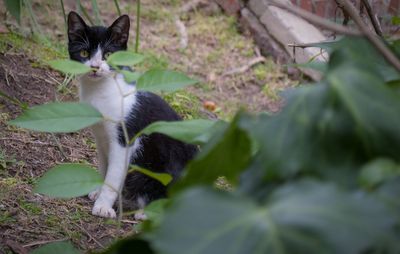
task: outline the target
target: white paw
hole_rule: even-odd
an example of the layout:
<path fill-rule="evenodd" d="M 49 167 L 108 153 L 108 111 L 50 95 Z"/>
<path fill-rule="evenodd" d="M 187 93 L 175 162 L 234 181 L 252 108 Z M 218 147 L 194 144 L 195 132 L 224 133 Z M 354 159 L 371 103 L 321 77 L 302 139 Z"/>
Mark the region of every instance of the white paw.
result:
<path fill-rule="evenodd" d="M 147 220 L 147 216 L 144 212 L 143 210 L 136 212 L 134 216 L 135 220 L 142 221 Z"/>
<path fill-rule="evenodd" d="M 98 216 L 106 218 L 116 218 L 116 213 L 112 207 L 104 204 L 99 204 L 96 202 L 92 210 L 92 214 Z"/>
<path fill-rule="evenodd" d="M 98 200 L 97 199 L 100 193 L 101 188 L 99 188 L 101 187 L 97 188 L 93 191 L 88 194 L 89 199 L 92 201 Z"/>

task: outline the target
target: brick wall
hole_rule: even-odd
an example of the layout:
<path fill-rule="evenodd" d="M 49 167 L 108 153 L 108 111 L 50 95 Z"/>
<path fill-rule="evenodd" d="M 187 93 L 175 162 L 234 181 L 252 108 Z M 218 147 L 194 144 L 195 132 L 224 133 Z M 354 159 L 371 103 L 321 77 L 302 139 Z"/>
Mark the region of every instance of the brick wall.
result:
<path fill-rule="evenodd" d="M 336 8 L 336 4 L 334 0 L 291 0 L 293 4 L 294 4 L 306 10 L 325 18 L 332 19 L 340 17 L 340 10 L 335 14 Z M 400 15 L 400 0 L 369 0 L 374 10 L 379 16 L 384 17 L 388 14 L 391 15 Z M 355 0 L 356 3 L 358 7 L 360 0 Z"/>

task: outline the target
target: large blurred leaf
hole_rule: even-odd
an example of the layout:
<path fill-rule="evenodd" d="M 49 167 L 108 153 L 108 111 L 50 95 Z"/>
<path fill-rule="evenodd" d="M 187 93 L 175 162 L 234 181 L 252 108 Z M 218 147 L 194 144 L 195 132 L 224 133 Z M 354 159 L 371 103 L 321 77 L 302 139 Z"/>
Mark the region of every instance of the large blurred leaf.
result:
<path fill-rule="evenodd" d="M 179 121 L 173 122 L 169 122 L 161 121 L 153 123 L 141 131 L 138 135 L 144 134 L 148 135 L 152 133 L 161 133 L 183 142 L 194 144 L 202 145 L 208 142 L 215 130 L 217 126 L 222 124 L 222 123 L 214 121 L 202 119 L 197 119 L 193 120 Z"/>
<path fill-rule="evenodd" d="M 88 72 L 92 69 L 90 67 L 86 65 L 76 61 L 70 60 L 64 59 L 66 60 L 55 60 L 49 61 L 49 65 L 54 69 L 62 72 L 66 74 L 83 74 Z"/>
<path fill-rule="evenodd" d="M 4 2 L 8 11 L 12 14 L 11 15 L 15 17 L 18 23 L 20 23 L 21 9 L 21 0 L 4 0 Z"/>
<path fill-rule="evenodd" d="M 395 219 L 376 201 L 363 195 L 354 195 L 339 190 L 332 185 L 309 182 L 298 183 L 284 186 L 274 192 L 267 203 L 259 205 L 248 199 L 239 197 L 229 193 L 223 193 L 208 189 L 193 189 L 184 193 L 167 209 L 160 227 L 147 235 L 147 239 L 151 240 L 155 249 L 161 253 L 172 254 L 196 254 L 205 253 L 209 254 L 232 253 L 286 253 L 290 254 L 329 253 L 354 254 L 363 252 L 390 234 Z"/>
<path fill-rule="evenodd" d="M 341 64 L 346 63 L 352 63 L 358 65 L 355 67 L 361 67 L 365 69 L 367 68 L 373 74 L 379 74 L 386 82 L 400 79 L 400 73 L 392 65 L 387 62 L 384 58 L 372 45 L 368 40 L 363 37 L 347 37 L 340 40 L 336 43 L 332 45 L 333 53 L 330 60 L 330 66 L 337 64 L 337 59 Z M 335 55 L 334 59 L 332 56 Z"/>
<path fill-rule="evenodd" d="M 88 166 L 80 164 L 61 164 L 51 169 L 42 176 L 39 180 L 36 186 L 34 191 L 38 193 L 45 194 L 52 197 L 64 198 L 68 198 L 81 196 L 87 194 L 103 184 L 103 179 L 101 175 L 94 169 Z"/>
<path fill-rule="evenodd" d="M 75 103 L 51 103 L 33 107 L 27 110 L 21 115 L 15 119 L 9 122 L 9 124 L 36 131 L 49 132 L 73 132 L 89 126 L 103 120 L 101 113 L 91 106 L 87 104 Z"/>
<path fill-rule="evenodd" d="M 138 80 L 142 74 L 138 72 L 134 72 L 126 70 L 121 70 L 120 72 L 123 74 L 125 82 L 130 83 L 134 82 Z"/>
<path fill-rule="evenodd" d="M 173 186 L 175 190 L 189 185 L 206 184 L 211 184 L 220 176 L 225 176 L 230 182 L 235 183 L 237 182 L 239 175 L 245 168 L 249 162 L 252 152 L 252 145 L 251 140 L 245 130 L 241 129 L 238 125 L 238 121 L 239 117 L 236 117 L 229 126 L 216 132 L 197 157 L 187 165 L 185 173 L 182 179 Z"/>
<path fill-rule="evenodd" d="M 307 174 L 316 175 L 347 186 L 358 186 L 358 173 L 354 170 L 366 162 L 384 156 L 400 161 L 400 133 L 397 128 L 400 124 L 400 97 L 391 87 L 385 84 L 385 78 L 380 69 L 374 69 L 374 64 L 387 65 L 368 43 L 362 40 L 351 41 L 343 40 L 340 48 L 334 48 L 324 79 L 318 84 L 311 86 L 298 88 L 289 92 L 286 98 L 286 105 L 279 114 L 269 117 L 263 117 L 253 129 L 252 133 L 260 143 L 260 148 L 255 160 L 243 176 L 241 190 L 256 195 L 261 194 L 260 187 L 265 193 L 277 182 L 298 177 Z M 365 52 L 371 51 L 371 55 L 365 56 Z M 355 43 L 360 45 L 356 47 Z"/>
<path fill-rule="evenodd" d="M 369 163 L 362 168 L 360 173 L 359 180 L 361 185 L 368 188 L 372 188 L 378 185 L 400 176 L 400 166 L 392 160 L 384 158 L 379 158 Z"/>
<path fill-rule="evenodd" d="M 132 253 L 143 254 L 155 254 L 152 249 L 150 245 L 147 241 L 141 239 L 130 237 L 126 238 L 118 241 L 112 245 L 106 250 L 100 253 L 105 254 L 128 254 Z"/>
<path fill-rule="evenodd" d="M 81 252 L 74 248 L 72 244 L 69 242 L 55 242 L 53 243 L 47 244 L 35 249 L 31 252 L 29 253 L 34 254 L 56 254 L 54 253 L 61 254 L 77 254 L 81 253 Z"/>
<path fill-rule="evenodd" d="M 108 63 L 113 66 L 132 66 L 141 62 L 146 58 L 144 56 L 133 52 L 127 51 L 117 51 L 108 57 L 107 60 Z"/>
<path fill-rule="evenodd" d="M 154 69 L 148 71 L 141 76 L 138 80 L 136 85 L 138 90 L 143 90 L 155 92 L 159 91 L 172 92 L 182 88 L 186 86 L 195 84 L 197 81 L 192 79 L 181 73 L 173 71 L 163 70 L 158 69 Z"/>

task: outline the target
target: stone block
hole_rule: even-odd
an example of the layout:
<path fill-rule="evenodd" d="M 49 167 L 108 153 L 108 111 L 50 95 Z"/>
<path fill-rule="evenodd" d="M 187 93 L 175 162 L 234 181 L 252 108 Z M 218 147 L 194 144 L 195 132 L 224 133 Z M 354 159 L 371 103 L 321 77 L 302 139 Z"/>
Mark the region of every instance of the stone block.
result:
<path fill-rule="evenodd" d="M 257 15 L 255 16 L 261 17 L 264 13 L 264 12 L 268 7 L 267 1 L 265 0 L 250 0 L 247 5 L 250 10 L 255 14 Z"/>
<path fill-rule="evenodd" d="M 243 8 L 241 11 L 240 23 L 250 31 L 256 43 L 260 49 L 263 55 L 271 55 L 277 62 L 281 63 L 285 63 L 290 62 L 290 57 L 283 47 L 277 43 L 275 41 L 268 33 L 264 26 L 260 23 L 257 17 L 247 8 Z"/>
<path fill-rule="evenodd" d="M 321 52 L 319 48 L 304 48 L 306 49 L 297 48 L 294 52 L 293 48 L 288 46 L 288 44 L 304 44 L 325 41 L 326 37 L 317 28 L 301 18 L 277 7 L 272 6 L 268 6 L 259 20 L 267 30 L 269 34 L 283 46 L 288 54 L 299 63 L 303 63 L 307 62 L 312 58 L 316 56 L 316 60 L 324 61 L 327 57 L 318 56 Z M 320 74 L 315 70 L 301 70 L 315 80 L 320 80 Z M 287 4 L 291 4 L 290 0 L 281 0 L 287 2 Z"/>

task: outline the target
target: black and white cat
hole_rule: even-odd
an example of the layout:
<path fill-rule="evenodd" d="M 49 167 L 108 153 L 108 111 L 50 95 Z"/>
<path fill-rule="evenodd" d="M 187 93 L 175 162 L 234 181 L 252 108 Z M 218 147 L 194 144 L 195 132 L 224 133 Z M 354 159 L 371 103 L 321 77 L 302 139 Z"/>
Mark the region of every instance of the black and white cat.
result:
<path fill-rule="evenodd" d="M 166 188 L 160 182 L 138 172 L 127 174 L 127 164 L 134 164 L 153 171 L 169 173 L 176 180 L 185 165 L 197 152 L 196 146 L 185 144 L 161 134 L 154 134 L 139 137 L 131 146 L 127 148 L 122 127 L 118 122 L 125 121 L 129 138 L 134 137 L 136 133 L 155 121 L 176 121 L 181 119 L 178 115 L 165 101 L 155 94 L 148 92 L 136 91 L 135 84 L 129 84 L 125 82 L 121 74 L 115 73 L 106 62 L 106 58 L 112 53 L 121 50 L 126 50 L 129 36 L 130 21 L 127 15 L 120 16 L 110 27 L 93 26 L 89 27 L 77 13 L 71 11 L 68 16 L 68 47 L 70 58 L 90 66 L 94 71 L 79 77 L 79 91 L 80 101 L 92 105 L 107 118 L 114 121 L 104 121 L 91 127 L 97 144 L 99 170 L 105 178 L 105 185 L 89 194 L 89 198 L 96 201 L 92 210 L 93 215 L 112 218 L 116 216 L 113 206 L 118 196 L 118 192 L 124 187 L 124 199 L 129 201 L 132 208 L 140 208 L 153 200 L 166 196 Z M 128 161 L 125 161 L 126 149 L 128 149 Z"/>

